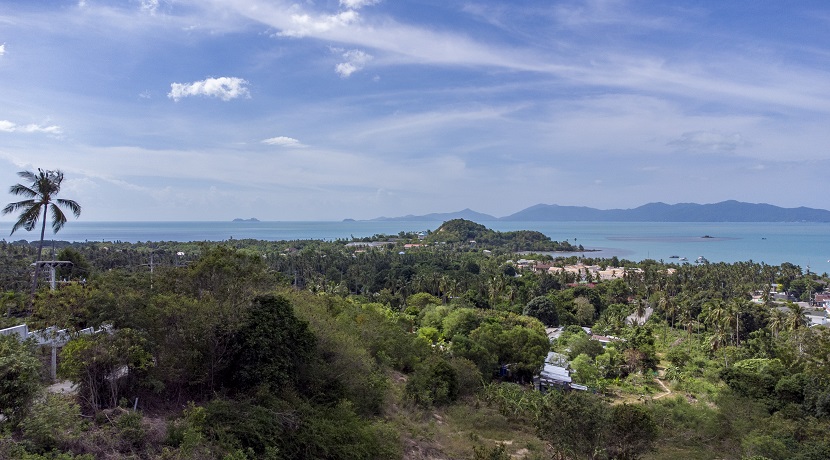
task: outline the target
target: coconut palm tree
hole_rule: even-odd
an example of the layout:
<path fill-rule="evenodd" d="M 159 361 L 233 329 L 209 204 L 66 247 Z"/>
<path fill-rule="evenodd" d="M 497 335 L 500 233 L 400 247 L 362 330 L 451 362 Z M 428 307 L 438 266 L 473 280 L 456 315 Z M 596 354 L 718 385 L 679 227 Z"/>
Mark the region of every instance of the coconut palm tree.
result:
<path fill-rule="evenodd" d="M 778 308 L 773 308 L 770 313 L 767 325 L 774 337 L 778 337 L 779 332 L 787 328 L 787 313 L 782 310 Z"/>
<path fill-rule="evenodd" d="M 722 300 L 718 299 L 714 299 L 703 303 L 703 310 L 700 317 L 705 323 L 711 326 L 715 329 L 722 329 L 724 325 L 728 323 L 729 319 L 729 311 Z"/>
<path fill-rule="evenodd" d="M 741 316 L 744 312 L 748 312 L 752 308 L 752 304 L 744 298 L 736 296 L 728 302 L 727 309 L 730 316 L 728 320 L 730 327 L 732 322 L 734 319 L 735 345 L 740 346 Z"/>
<path fill-rule="evenodd" d="M 60 190 L 64 175 L 60 170 L 53 171 L 38 169 L 37 173 L 30 171 L 21 171 L 17 174 L 31 183 L 31 185 L 16 184 L 10 187 L 9 193 L 27 198 L 22 201 L 10 203 L 3 208 L 2 213 L 7 214 L 20 211 L 18 219 L 12 228 L 11 234 L 23 227 L 27 232 L 35 229 L 42 215 L 41 233 L 39 241 L 31 294 L 33 300 L 36 289 L 40 266 L 41 254 L 44 240 L 47 216 L 51 207 L 51 227 L 55 234 L 63 227 L 67 220 L 66 216 L 61 208 L 65 208 L 72 212 L 76 218 L 80 216 L 81 206 L 75 201 L 56 197 Z"/>
<path fill-rule="evenodd" d="M 787 306 L 790 310 L 785 324 L 786 329 L 790 331 L 794 331 L 802 327 L 806 327 L 809 323 L 806 314 L 806 309 L 797 303 L 787 302 Z"/>

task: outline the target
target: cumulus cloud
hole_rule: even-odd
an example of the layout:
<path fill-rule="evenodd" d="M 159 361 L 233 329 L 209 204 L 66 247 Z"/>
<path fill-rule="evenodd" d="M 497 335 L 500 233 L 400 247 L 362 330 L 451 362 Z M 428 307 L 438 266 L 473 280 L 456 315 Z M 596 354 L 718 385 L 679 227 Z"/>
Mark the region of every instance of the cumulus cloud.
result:
<path fill-rule="evenodd" d="M 312 16 L 308 14 L 293 14 L 290 18 L 290 24 L 277 34 L 278 36 L 289 37 L 302 37 L 324 33 L 336 28 L 346 27 L 360 19 L 358 13 L 353 10 L 347 10 L 334 15 L 328 15 Z"/>
<path fill-rule="evenodd" d="M 159 6 L 159 0 L 141 0 L 141 11 L 151 14 L 155 14 Z"/>
<path fill-rule="evenodd" d="M 371 5 L 379 3 L 379 0 L 340 0 L 340 5 L 350 9 L 358 9 L 364 6 Z"/>
<path fill-rule="evenodd" d="M 216 97 L 226 101 L 240 97 L 251 97 L 246 86 L 249 83 L 244 79 L 233 77 L 220 77 L 218 78 L 208 78 L 204 80 L 190 83 L 172 83 L 168 97 L 177 101 L 184 97 L 195 96 L 199 96 Z"/>
<path fill-rule="evenodd" d="M 43 133 L 53 135 L 59 135 L 63 132 L 60 127 L 55 125 L 46 126 L 34 124 L 20 125 L 7 120 L 0 120 L 0 132 L 17 133 Z"/>
<path fill-rule="evenodd" d="M 301 148 L 306 146 L 297 139 L 285 136 L 278 136 L 260 141 L 265 144 L 283 147 L 290 148 Z"/>
<path fill-rule="evenodd" d="M 5 50 L 5 44 L 0 44 L 0 57 L 4 55 L 6 51 Z"/>
<path fill-rule="evenodd" d="M 701 152 L 716 153 L 720 152 L 727 153 L 733 152 L 746 143 L 739 133 L 727 133 L 716 131 L 695 131 L 683 133 L 679 138 L 669 142 L 669 145 L 676 147 L 683 151 Z"/>
<path fill-rule="evenodd" d="M 363 69 L 368 61 L 369 61 L 374 57 L 364 52 L 356 49 L 343 52 L 342 57 L 347 61 L 336 64 L 335 69 L 336 73 L 343 78 L 347 78 L 352 74 Z"/>

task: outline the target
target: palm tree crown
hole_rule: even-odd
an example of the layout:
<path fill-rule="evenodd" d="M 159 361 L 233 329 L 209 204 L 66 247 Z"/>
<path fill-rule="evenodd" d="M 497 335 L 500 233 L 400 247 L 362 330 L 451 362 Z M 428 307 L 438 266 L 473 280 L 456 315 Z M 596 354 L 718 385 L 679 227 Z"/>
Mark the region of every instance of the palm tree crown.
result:
<path fill-rule="evenodd" d="M 14 195 L 23 196 L 29 198 L 22 201 L 10 203 L 2 209 L 3 215 L 22 210 L 17 221 L 12 228 L 11 235 L 20 228 L 30 231 L 36 227 L 42 211 L 44 219 L 41 240 L 45 229 L 47 211 L 51 206 L 52 225 L 53 232 L 58 232 L 68 220 L 61 207 L 65 207 L 77 217 L 81 216 L 81 206 L 73 200 L 54 198 L 60 191 L 63 175 L 62 171 L 46 171 L 39 168 L 37 173 L 26 171 L 17 172 L 19 176 L 31 182 L 30 186 L 16 184 L 10 187 L 9 192 Z"/>

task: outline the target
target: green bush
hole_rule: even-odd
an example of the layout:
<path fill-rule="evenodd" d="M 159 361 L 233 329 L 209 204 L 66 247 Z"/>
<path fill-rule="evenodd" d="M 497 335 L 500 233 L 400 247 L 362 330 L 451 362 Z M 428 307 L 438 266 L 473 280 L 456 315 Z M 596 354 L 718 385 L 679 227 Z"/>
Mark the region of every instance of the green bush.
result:
<path fill-rule="evenodd" d="M 147 433 L 142 424 L 142 416 L 139 412 L 128 411 L 117 418 L 115 425 L 118 430 L 119 436 L 124 443 L 131 447 L 138 448 L 144 445 Z"/>
<path fill-rule="evenodd" d="M 468 359 L 459 357 L 454 357 L 449 361 L 457 376 L 459 390 L 458 397 L 466 397 L 474 395 L 483 387 L 483 378 L 481 373 L 477 366 L 473 362 Z"/>
<path fill-rule="evenodd" d="M 415 371 L 410 375 L 406 385 L 406 393 L 416 404 L 426 407 L 434 405 L 445 405 L 456 400 L 460 392 L 457 372 L 445 358 L 438 356 L 434 356 L 415 368 Z"/>
<path fill-rule="evenodd" d="M 513 457 L 507 453 L 506 447 L 502 444 L 500 444 L 491 448 L 486 446 L 473 446 L 473 460 L 509 460 Z"/>
<path fill-rule="evenodd" d="M 684 367 L 689 360 L 690 360 L 690 356 L 686 348 L 682 346 L 671 347 L 669 351 L 666 353 L 666 357 L 672 364 L 672 365 L 680 368 Z"/>
<path fill-rule="evenodd" d="M 42 453 L 61 448 L 77 440 L 86 424 L 81 417 L 80 407 L 70 397 L 56 394 L 49 394 L 48 396 L 33 405 L 31 412 L 20 424 L 24 438 L 32 445 L 34 451 Z"/>
<path fill-rule="evenodd" d="M 18 341 L 16 336 L 0 336 L 0 412 L 13 426 L 24 417 L 40 388 L 40 372 L 41 366 L 30 343 Z"/>

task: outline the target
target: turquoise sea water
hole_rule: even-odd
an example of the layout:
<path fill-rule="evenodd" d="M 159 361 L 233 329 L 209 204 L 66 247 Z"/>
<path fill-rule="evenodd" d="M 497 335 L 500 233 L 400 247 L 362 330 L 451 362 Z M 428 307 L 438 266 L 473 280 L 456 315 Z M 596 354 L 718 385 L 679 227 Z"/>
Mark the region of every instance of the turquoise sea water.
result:
<path fill-rule="evenodd" d="M 777 265 L 784 262 L 790 262 L 818 273 L 830 272 L 830 223 L 668 223 L 594 222 L 480 222 L 489 228 L 501 231 L 520 230 L 537 230 L 560 242 L 564 240 L 600 251 L 584 254 L 588 256 L 610 257 L 615 256 L 632 260 L 655 259 L 671 262 L 670 256 L 686 257 L 691 263 L 701 255 L 713 262 L 754 261 Z M 334 240 L 410 231 L 433 230 L 439 226 L 439 222 L 245 222 L 78 222 L 69 222 L 54 238 L 71 241 L 221 241 L 231 239 L 293 240 L 302 239 Z M 7 241 L 37 239 L 37 233 L 19 231 L 13 235 L 4 237 Z M 0 234 L 9 235 L 11 222 L 0 222 Z"/>

